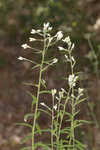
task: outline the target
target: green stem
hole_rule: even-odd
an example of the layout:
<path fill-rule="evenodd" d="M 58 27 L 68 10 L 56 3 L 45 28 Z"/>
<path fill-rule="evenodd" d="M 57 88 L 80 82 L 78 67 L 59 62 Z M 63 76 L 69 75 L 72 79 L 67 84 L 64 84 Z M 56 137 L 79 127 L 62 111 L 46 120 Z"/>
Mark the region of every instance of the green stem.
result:
<path fill-rule="evenodd" d="M 41 84 L 42 74 L 42 72 L 44 60 L 46 47 L 45 42 L 46 42 L 44 39 L 44 48 L 42 54 L 42 59 L 40 68 L 39 79 L 38 87 L 37 94 L 37 100 L 34 114 L 34 118 L 32 130 L 32 150 L 35 150 L 35 145 L 34 140 L 35 132 L 36 122 L 38 110 L 39 97 Z"/>
<path fill-rule="evenodd" d="M 74 116 L 75 110 L 74 99 L 73 95 L 74 97 L 74 86 L 72 86 L 72 96 L 73 94 L 72 99 L 72 105 L 71 103 L 72 107 L 72 112 L 71 125 L 71 134 L 69 142 L 69 144 L 70 146 L 72 141 L 72 145 L 73 149 L 74 150 L 75 146 L 75 135 L 74 131 L 75 133 L 74 128 Z M 74 72 L 73 70 L 75 63 L 73 65 L 71 53 L 69 53 L 69 55 L 71 62 L 70 60 L 71 68 L 71 73 L 73 76 Z"/>
<path fill-rule="evenodd" d="M 61 119 L 59 125 L 57 139 L 57 150 L 59 150 L 59 142 L 61 131 L 60 133 L 61 129 L 62 123 L 65 112 L 66 106 L 69 99 L 69 97 L 70 89 L 69 92 L 68 92 L 66 97 L 67 97 L 65 101 L 63 112 L 62 117 L 61 115 Z M 59 111 L 58 114 L 60 113 Z M 57 119 L 58 121 L 58 118 Z M 58 123 L 58 122 L 57 121 L 57 123 Z"/>
<path fill-rule="evenodd" d="M 52 146 L 51 150 L 53 150 L 53 126 L 54 120 L 53 122 L 54 118 L 54 107 L 53 109 L 54 105 L 54 94 L 52 97 L 52 118 L 51 131 L 51 148 Z"/>

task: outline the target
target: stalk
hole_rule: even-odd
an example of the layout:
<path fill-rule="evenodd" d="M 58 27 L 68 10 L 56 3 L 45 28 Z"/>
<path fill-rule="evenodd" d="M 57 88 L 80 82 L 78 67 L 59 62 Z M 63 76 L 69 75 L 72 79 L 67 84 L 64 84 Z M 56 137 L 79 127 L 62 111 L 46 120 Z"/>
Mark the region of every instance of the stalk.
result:
<path fill-rule="evenodd" d="M 72 97 L 72 105 L 71 103 L 72 107 L 72 112 L 71 125 L 71 134 L 69 142 L 69 145 L 72 145 L 73 148 L 73 150 L 74 150 L 75 146 L 75 136 L 74 123 L 74 115 L 75 111 L 74 100 L 75 100 L 73 96 Z M 73 64 L 71 54 L 71 52 L 69 52 L 70 61 L 71 69 L 71 74 L 74 75 L 74 73 L 73 69 L 75 64 Z M 72 95 L 74 95 L 74 87 L 72 84 Z M 72 144 L 71 143 L 72 141 Z"/>
<path fill-rule="evenodd" d="M 35 150 L 35 141 L 34 143 L 35 132 L 36 122 L 38 110 L 39 97 L 41 84 L 42 74 L 42 72 L 44 60 L 46 47 L 46 43 L 45 36 L 44 37 L 44 46 L 42 54 L 42 58 L 41 63 L 39 77 L 38 87 L 37 94 L 37 100 L 35 109 L 34 118 L 32 129 L 32 150 Z"/>

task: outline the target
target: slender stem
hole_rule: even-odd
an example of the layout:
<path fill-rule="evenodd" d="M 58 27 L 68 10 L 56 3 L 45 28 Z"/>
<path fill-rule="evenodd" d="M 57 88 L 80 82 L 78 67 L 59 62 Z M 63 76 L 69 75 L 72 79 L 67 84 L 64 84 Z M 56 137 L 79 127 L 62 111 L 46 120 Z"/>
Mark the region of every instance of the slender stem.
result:
<path fill-rule="evenodd" d="M 74 95 L 74 87 L 72 84 L 72 105 L 71 103 L 72 107 L 72 112 L 71 125 L 71 134 L 69 142 L 69 144 L 70 146 L 72 141 L 72 145 L 73 149 L 74 150 L 75 146 L 75 135 L 74 131 L 75 133 L 74 128 L 74 117 L 75 109 L 74 100 L 75 102 Z M 71 70 L 71 74 L 74 75 L 74 71 L 73 70 L 75 63 L 72 62 L 72 57 L 70 51 L 69 54 L 70 60 Z"/>
<path fill-rule="evenodd" d="M 65 101 L 63 112 L 62 117 L 61 115 L 61 119 L 59 125 L 57 138 L 57 150 L 59 149 L 59 145 L 60 133 L 63 119 L 65 112 L 66 106 L 69 99 L 69 97 L 70 89 L 69 91 L 66 97 L 67 97 Z M 58 123 L 58 122 L 57 121 L 57 123 Z"/>
<path fill-rule="evenodd" d="M 54 94 L 52 97 L 52 118 L 51 131 L 51 148 L 52 146 L 51 150 L 53 150 L 53 129 L 54 123 L 53 125 L 54 121 L 54 107 L 53 109 L 54 105 Z"/>
<path fill-rule="evenodd" d="M 46 47 L 45 42 L 46 42 L 44 39 L 44 48 L 42 54 L 42 58 L 40 67 L 39 80 L 37 94 L 37 100 L 35 109 L 34 118 L 32 130 L 32 150 L 35 150 L 35 145 L 34 140 L 35 132 L 36 122 L 38 110 L 39 97 L 41 84 L 42 72 L 44 60 Z"/>

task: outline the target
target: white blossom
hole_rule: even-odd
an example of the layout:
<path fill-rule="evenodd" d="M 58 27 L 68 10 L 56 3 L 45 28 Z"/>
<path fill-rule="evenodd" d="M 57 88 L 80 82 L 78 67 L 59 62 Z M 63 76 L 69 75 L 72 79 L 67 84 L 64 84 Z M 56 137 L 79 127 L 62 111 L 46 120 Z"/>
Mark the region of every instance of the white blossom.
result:
<path fill-rule="evenodd" d="M 63 88 L 61 88 L 62 92 L 65 93 L 66 93 L 65 89 Z"/>
<path fill-rule="evenodd" d="M 31 32 L 31 34 L 35 34 L 37 31 L 34 29 L 32 29 Z"/>
<path fill-rule="evenodd" d="M 57 37 L 57 41 L 62 39 L 63 35 L 62 31 L 58 31 L 56 35 L 54 36 Z"/>
<path fill-rule="evenodd" d="M 64 92 L 63 91 L 59 91 L 59 98 L 61 99 L 63 96 Z"/>
<path fill-rule="evenodd" d="M 73 74 L 71 75 L 69 75 L 68 82 L 70 87 L 74 87 L 76 84 L 76 82 L 78 78 L 78 76 L 76 76 Z"/>
<path fill-rule="evenodd" d="M 68 61 L 68 57 L 65 53 L 65 57 Z"/>
<path fill-rule="evenodd" d="M 52 27 L 48 27 L 48 31 L 51 31 L 52 29 Z"/>
<path fill-rule="evenodd" d="M 21 47 L 25 49 L 30 48 L 30 46 L 26 44 L 22 44 Z"/>
<path fill-rule="evenodd" d="M 60 50 L 64 50 L 66 49 L 60 46 L 57 48 Z"/>
<path fill-rule="evenodd" d="M 71 58 L 74 63 L 75 61 L 75 60 L 73 56 Z"/>
<path fill-rule="evenodd" d="M 26 59 L 20 56 L 17 58 L 20 60 L 24 60 Z"/>
<path fill-rule="evenodd" d="M 81 94 L 83 93 L 84 89 L 80 88 L 78 88 L 78 93 Z"/>
<path fill-rule="evenodd" d="M 64 39 L 61 40 L 66 43 L 72 42 L 70 40 L 70 39 L 69 35 L 68 37 L 67 37 Z"/>
<path fill-rule="evenodd" d="M 39 103 L 43 106 L 45 106 L 47 105 L 43 102 Z"/>
<path fill-rule="evenodd" d="M 56 58 L 53 59 L 53 64 L 58 62 L 58 59 Z"/>
<path fill-rule="evenodd" d="M 35 38 L 31 38 L 30 36 L 29 40 L 30 42 L 35 41 L 37 40 Z"/>
<path fill-rule="evenodd" d="M 42 31 L 40 30 L 36 30 L 36 33 L 40 33 Z"/>
<path fill-rule="evenodd" d="M 56 94 L 57 90 L 56 89 L 52 89 L 51 92 L 52 92 L 52 96 L 54 96 Z"/>
<path fill-rule="evenodd" d="M 44 31 L 48 30 L 48 28 L 50 24 L 49 22 L 45 23 L 44 23 L 43 27 L 44 25 L 43 29 Z"/>
<path fill-rule="evenodd" d="M 50 44 L 53 39 L 53 37 L 51 37 L 48 39 L 49 41 Z"/>
<path fill-rule="evenodd" d="M 53 105 L 54 110 L 57 110 L 57 103 L 54 107 Z"/>
<path fill-rule="evenodd" d="M 73 42 L 71 49 L 72 51 L 74 49 L 75 45 Z"/>

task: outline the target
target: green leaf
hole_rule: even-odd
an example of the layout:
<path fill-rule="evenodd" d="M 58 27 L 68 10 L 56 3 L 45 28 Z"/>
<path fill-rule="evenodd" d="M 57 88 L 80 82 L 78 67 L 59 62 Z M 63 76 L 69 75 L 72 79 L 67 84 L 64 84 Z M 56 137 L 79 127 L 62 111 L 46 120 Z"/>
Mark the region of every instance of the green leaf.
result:
<path fill-rule="evenodd" d="M 37 100 L 37 97 L 32 94 L 33 93 L 28 92 L 32 98 L 33 99 L 32 102 L 31 107 L 31 111 L 33 111 L 33 105 L 36 104 Z"/>
<path fill-rule="evenodd" d="M 49 90 L 44 90 L 39 92 L 41 93 L 39 94 L 51 94 L 51 91 Z"/>
<path fill-rule="evenodd" d="M 46 81 L 42 79 L 41 82 L 42 85 L 45 89 L 46 87 Z"/>
<path fill-rule="evenodd" d="M 35 131 L 41 135 L 42 132 L 39 125 L 37 123 L 36 126 L 37 131 Z"/>
<path fill-rule="evenodd" d="M 38 87 L 38 85 L 37 84 L 29 83 L 23 83 L 24 85 L 29 86 Z M 28 91 L 28 93 L 29 93 L 29 92 Z"/>
<path fill-rule="evenodd" d="M 29 113 L 25 115 L 24 116 L 24 121 L 27 122 L 28 118 L 29 117 L 33 117 L 34 115 L 34 113 Z"/>
<path fill-rule="evenodd" d="M 40 116 L 40 112 L 38 111 L 36 115 L 36 119 Z"/>
<path fill-rule="evenodd" d="M 79 141 L 75 139 L 75 142 L 79 147 L 86 148 L 86 145 L 83 144 Z"/>
<path fill-rule="evenodd" d="M 75 112 L 73 116 L 75 117 L 80 111 L 81 110 L 79 110 Z"/>
<path fill-rule="evenodd" d="M 65 112 L 66 115 L 70 117 L 70 120 L 72 118 L 72 114 L 67 112 Z"/>
<path fill-rule="evenodd" d="M 87 123 L 88 124 L 93 123 L 91 121 L 83 120 L 78 120 L 80 124 L 81 123 Z"/>
<path fill-rule="evenodd" d="M 78 100 L 75 104 L 75 106 L 85 101 L 86 100 L 88 99 L 86 98 L 82 98 L 84 99 Z"/>
<path fill-rule="evenodd" d="M 42 109 L 37 109 L 47 114 L 51 117 L 52 115 L 48 112 L 47 111 Z"/>
<path fill-rule="evenodd" d="M 17 123 L 14 125 L 18 125 L 28 127 L 32 128 L 32 125 L 31 125 L 27 123 Z"/>
<path fill-rule="evenodd" d="M 44 149 L 45 150 L 51 150 L 51 148 L 45 144 L 41 143 L 42 142 L 37 142 L 35 145 L 35 149 L 38 147 L 43 147 Z"/>
<path fill-rule="evenodd" d="M 39 64 L 35 65 L 35 66 L 31 68 L 32 70 L 38 67 L 40 67 L 40 64 Z"/>
<path fill-rule="evenodd" d="M 27 141 L 31 139 L 32 135 L 32 133 L 26 137 L 21 143 L 22 144 L 26 143 Z"/>
<path fill-rule="evenodd" d="M 30 150 L 31 148 L 31 146 L 26 147 L 19 149 L 21 150 Z"/>

